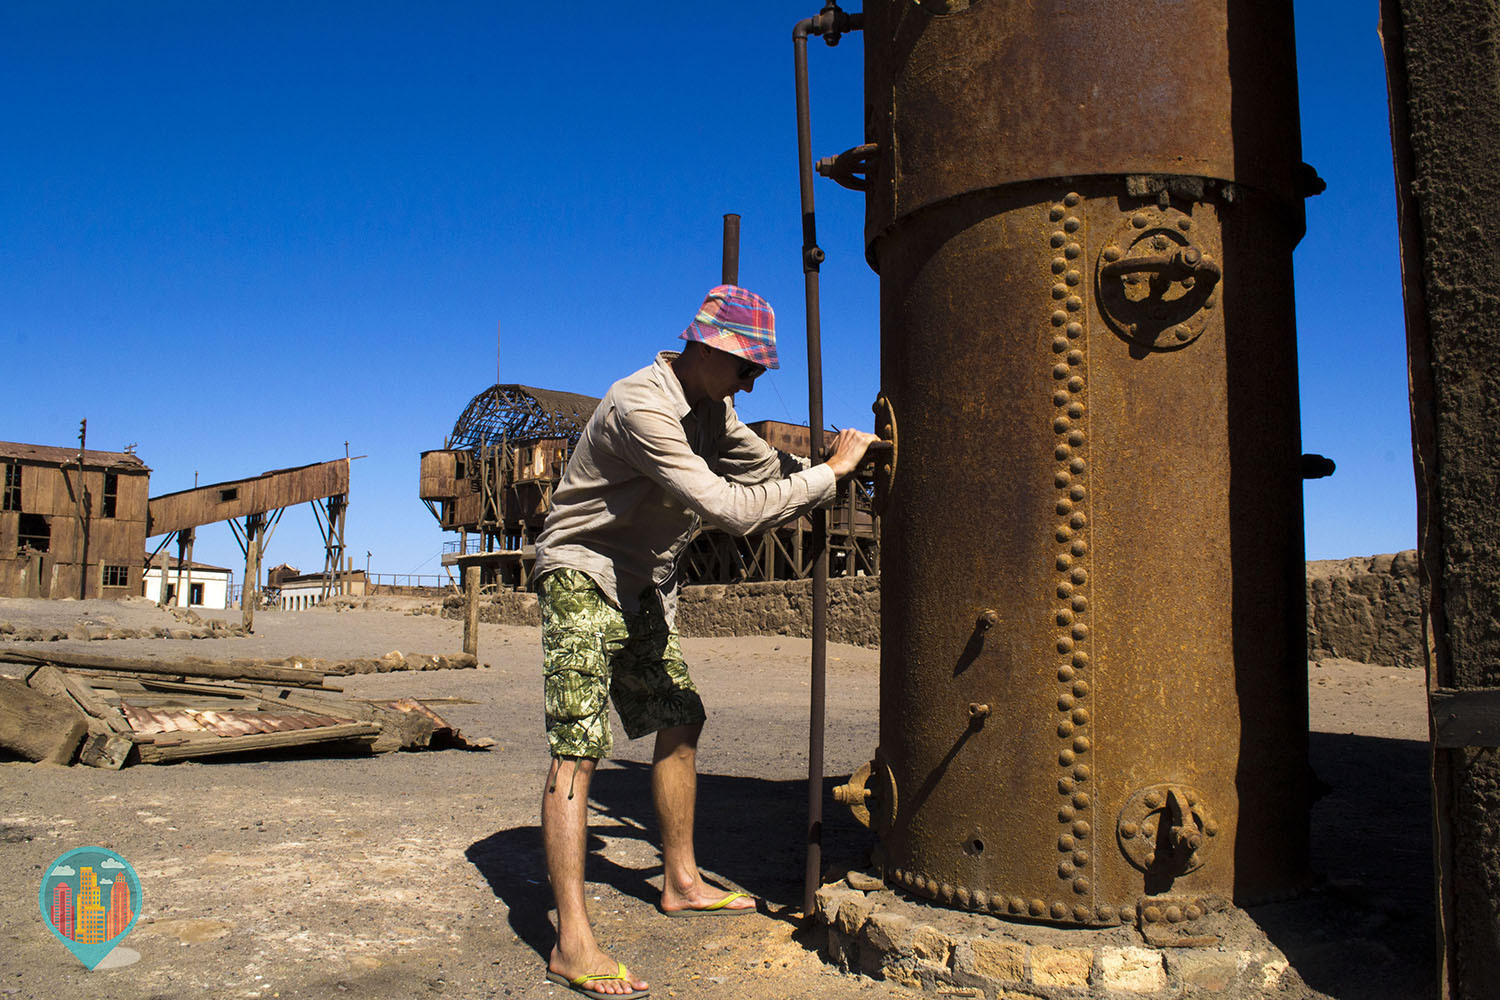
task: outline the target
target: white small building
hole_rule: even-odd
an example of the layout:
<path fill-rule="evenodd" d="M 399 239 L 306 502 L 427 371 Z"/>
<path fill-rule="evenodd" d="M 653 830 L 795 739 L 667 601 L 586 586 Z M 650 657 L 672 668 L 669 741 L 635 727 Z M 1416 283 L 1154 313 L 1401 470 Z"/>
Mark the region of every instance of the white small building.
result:
<path fill-rule="evenodd" d="M 233 572 L 225 568 L 194 562 L 182 567 L 176 557 L 168 556 L 167 587 L 168 602 L 180 607 L 199 607 L 221 609 L 229 608 L 229 594 L 232 587 Z M 144 596 L 153 601 L 160 602 L 161 570 L 158 557 L 143 574 Z M 179 580 L 184 586 L 186 593 L 179 593 Z"/>
<path fill-rule="evenodd" d="M 325 592 L 328 597 L 347 596 L 362 596 L 366 594 L 365 575 L 362 570 L 346 570 L 335 573 L 331 591 L 326 590 L 329 582 L 323 573 L 282 576 L 275 585 L 279 587 L 279 593 L 276 599 L 280 610 L 301 610 L 317 606 L 325 599 Z"/>

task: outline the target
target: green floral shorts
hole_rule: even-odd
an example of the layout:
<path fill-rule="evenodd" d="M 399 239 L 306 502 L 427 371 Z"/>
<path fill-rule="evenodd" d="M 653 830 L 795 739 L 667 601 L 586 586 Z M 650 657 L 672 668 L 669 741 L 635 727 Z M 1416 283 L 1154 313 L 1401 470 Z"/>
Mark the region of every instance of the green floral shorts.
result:
<path fill-rule="evenodd" d="M 659 597 L 652 591 L 643 596 L 641 611 L 627 614 L 610 603 L 589 576 L 579 571 L 564 568 L 548 573 L 540 583 L 546 729 L 552 756 L 600 759 L 607 756 L 613 746 L 606 697 L 612 698 L 627 736 L 632 739 L 667 728 L 702 723 L 706 718 L 703 704 L 683 661 L 677 633 L 666 624 Z"/>

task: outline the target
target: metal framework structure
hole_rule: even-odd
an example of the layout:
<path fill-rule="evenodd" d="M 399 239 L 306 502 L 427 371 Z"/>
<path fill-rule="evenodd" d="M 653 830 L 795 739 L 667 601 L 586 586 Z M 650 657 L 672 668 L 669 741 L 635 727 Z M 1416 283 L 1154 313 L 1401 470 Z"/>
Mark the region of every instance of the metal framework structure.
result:
<path fill-rule="evenodd" d="M 475 395 L 457 421 L 443 448 L 422 455 L 421 498 L 441 526 L 461 536 L 443 556 L 444 567 L 480 565 L 484 585 L 527 588 L 535 555 L 534 543 L 551 508 L 553 492 L 582 430 L 600 400 L 593 397 L 513 384 L 496 384 Z M 811 520 L 804 518 L 743 539 L 711 529 L 700 530 L 683 555 L 684 580 L 693 584 L 805 579 L 812 574 L 814 558 Z M 842 492 L 830 516 L 828 543 L 832 576 L 873 575 L 879 573 L 878 520 L 872 509 L 873 487 L 868 479 L 855 478 Z M 807 428 L 767 421 L 749 425 L 774 446 L 791 453 L 807 454 L 811 441 Z"/>
<path fill-rule="evenodd" d="M 496 384 L 473 397 L 453 428 L 445 447 L 452 449 L 475 448 L 504 441 L 521 442 L 549 438 L 563 438 L 574 444 L 600 400 L 585 395 L 537 388 L 514 384 Z"/>
<path fill-rule="evenodd" d="M 810 518 L 803 518 L 755 535 L 738 537 L 714 530 L 700 530 L 689 544 L 682 557 L 684 579 L 690 583 L 728 583 L 808 579 L 813 573 L 815 554 L 811 539 L 812 527 Z M 856 477 L 841 485 L 838 497 L 828 515 L 827 544 L 830 577 L 879 575 L 878 515 L 873 512 L 873 486 L 869 480 Z"/>

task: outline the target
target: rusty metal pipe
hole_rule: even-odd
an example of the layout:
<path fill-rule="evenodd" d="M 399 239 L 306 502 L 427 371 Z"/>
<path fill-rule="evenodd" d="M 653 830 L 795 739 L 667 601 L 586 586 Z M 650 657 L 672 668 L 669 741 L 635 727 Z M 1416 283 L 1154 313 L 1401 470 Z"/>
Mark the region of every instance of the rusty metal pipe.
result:
<path fill-rule="evenodd" d="M 830 46 L 836 44 L 841 33 L 859 28 L 859 15 L 847 15 L 830 0 L 817 16 L 799 21 L 793 30 L 800 202 L 803 235 L 802 258 L 805 290 L 809 396 L 810 455 L 823 455 L 823 413 L 819 281 L 819 268 L 825 256 L 816 239 L 807 60 L 807 39 L 810 34 L 823 35 Z M 813 913 L 821 866 L 823 771 L 826 683 L 826 618 L 828 566 L 826 510 L 812 512 L 812 544 L 813 550 L 809 743 L 808 814 L 803 905 L 804 915 Z"/>
<path fill-rule="evenodd" d="M 737 213 L 725 213 L 723 220 L 721 284 L 739 285 L 740 217 Z"/>
<path fill-rule="evenodd" d="M 806 40 L 817 19 L 811 18 L 798 22 L 793 32 L 797 121 L 800 201 L 803 237 L 802 258 L 804 274 L 809 397 L 810 454 L 819 455 L 823 453 L 822 374 L 818 267 L 825 255 L 817 246 L 812 184 L 810 124 Z M 821 509 L 812 512 L 812 543 L 814 556 L 812 580 L 811 665 L 808 758 L 808 817 L 806 830 L 803 915 L 812 914 L 820 878 L 826 666 L 827 514 Z"/>

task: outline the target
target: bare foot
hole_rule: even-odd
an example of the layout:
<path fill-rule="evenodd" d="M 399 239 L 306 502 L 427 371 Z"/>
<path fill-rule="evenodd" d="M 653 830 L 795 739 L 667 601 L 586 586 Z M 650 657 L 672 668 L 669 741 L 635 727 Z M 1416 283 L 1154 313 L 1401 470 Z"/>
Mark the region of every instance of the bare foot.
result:
<path fill-rule="evenodd" d="M 548 962 L 548 972 L 570 982 L 583 976 L 598 975 L 615 978 L 622 970 L 628 978 L 624 979 L 612 978 L 590 980 L 584 984 L 589 989 L 600 993 L 621 995 L 649 989 L 648 984 L 632 974 L 620 964 L 601 951 L 595 949 L 593 954 L 576 960 L 566 960 L 555 946 Z"/>
<path fill-rule="evenodd" d="M 757 907 L 757 900 L 748 894 L 727 892 L 704 882 L 700 877 L 686 888 L 681 888 L 669 880 L 665 883 L 660 905 L 663 912 L 669 913 L 690 910 L 742 911 L 753 910 Z"/>

